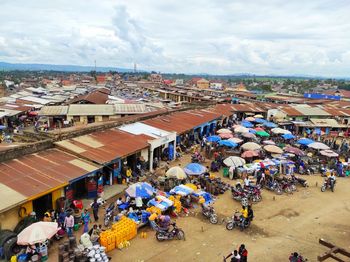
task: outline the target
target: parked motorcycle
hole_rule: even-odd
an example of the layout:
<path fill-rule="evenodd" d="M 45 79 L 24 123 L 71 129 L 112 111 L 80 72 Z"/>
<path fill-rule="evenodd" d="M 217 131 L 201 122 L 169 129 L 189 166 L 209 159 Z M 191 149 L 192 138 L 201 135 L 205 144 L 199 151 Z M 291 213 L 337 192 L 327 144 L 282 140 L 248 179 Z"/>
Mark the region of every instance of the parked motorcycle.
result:
<path fill-rule="evenodd" d="M 325 178 L 324 181 L 323 185 L 321 187 L 321 191 L 324 192 L 327 190 L 325 189 L 329 189 L 327 188 L 331 189 L 332 192 L 334 192 L 334 189 L 336 181 L 335 179 L 328 177 L 330 178 Z"/>
<path fill-rule="evenodd" d="M 265 186 L 268 190 L 273 191 L 278 195 L 284 194 L 283 193 L 283 192 L 282 188 L 278 182 L 272 179 L 269 180 L 268 179 L 265 185 Z"/>
<path fill-rule="evenodd" d="M 176 226 L 176 223 L 172 223 L 171 225 L 173 226 L 172 230 L 168 231 L 158 230 L 156 233 L 156 238 L 158 241 L 171 240 L 176 238 L 179 240 L 185 240 L 185 235 L 184 231 Z"/>
<path fill-rule="evenodd" d="M 247 198 L 256 203 L 256 202 L 260 202 L 262 199 L 260 187 L 260 185 L 256 185 L 256 186 L 251 185 L 249 186 L 245 186 L 244 189 L 248 196 L 249 197 Z"/>
<path fill-rule="evenodd" d="M 302 178 L 298 177 L 294 175 L 291 175 L 291 181 L 295 183 L 296 185 L 297 183 L 303 186 L 304 187 L 308 187 L 308 184 L 306 180 Z"/>
<path fill-rule="evenodd" d="M 191 162 L 194 163 L 204 163 L 205 161 L 205 159 L 202 155 L 198 154 L 199 155 L 193 154 L 191 157 Z"/>
<path fill-rule="evenodd" d="M 112 222 L 114 217 L 114 211 L 115 207 L 114 203 L 111 203 L 107 209 L 106 208 L 106 212 L 104 218 L 104 226 L 107 227 L 109 226 L 110 222 Z"/>
<path fill-rule="evenodd" d="M 243 220 L 241 213 L 237 211 L 235 211 L 235 212 L 231 219 L 227 222 L 226 227 L 227 230 L 232 230 L 236 227 L 239 227 L 241 231 L 242 231 L 250 226 L 251 220 L 250 218 L 246 219 Z"/>
<path fill-rule="evenodd" d="M 209 219 L 210 223 L 215 224 L 219 223 L 218 222 L 218 218 L 216 213 L 215 212 L 214 208 L 211 206 L 210 206 L 206 208 L 205 209 L 202 205 L 202 213 L 204 216 L 205 217 Z"/>

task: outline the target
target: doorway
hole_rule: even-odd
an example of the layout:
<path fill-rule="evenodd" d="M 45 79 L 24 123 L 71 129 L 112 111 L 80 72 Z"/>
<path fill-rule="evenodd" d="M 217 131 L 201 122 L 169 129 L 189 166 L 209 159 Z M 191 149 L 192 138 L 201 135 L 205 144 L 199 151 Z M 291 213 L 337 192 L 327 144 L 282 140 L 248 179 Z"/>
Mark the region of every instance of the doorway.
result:
<path fill-rule="evenodd" d="M 33 209 L 36 213 L 37 218 L 41 220 L 44 216 L 45 212 L 46 212 L 51 209 L 52 209 L 52 194 L 50 193 L 34 200 L 33 201 Z"/>

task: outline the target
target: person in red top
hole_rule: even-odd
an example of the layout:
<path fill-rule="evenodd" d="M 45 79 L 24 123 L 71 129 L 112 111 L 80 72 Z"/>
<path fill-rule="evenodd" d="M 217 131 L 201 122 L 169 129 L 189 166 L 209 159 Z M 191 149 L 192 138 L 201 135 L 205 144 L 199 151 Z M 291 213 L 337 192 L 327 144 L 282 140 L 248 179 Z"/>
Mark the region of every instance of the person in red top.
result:
<path fill-rule="evenodd" d="M 238 252 L 241 258 L 240 257 L 240 262 L 247 262 L 247 259 L 248 253 L 247 249 L 246 249 L 244 244 L 241 244 L 241 245 Z"/>

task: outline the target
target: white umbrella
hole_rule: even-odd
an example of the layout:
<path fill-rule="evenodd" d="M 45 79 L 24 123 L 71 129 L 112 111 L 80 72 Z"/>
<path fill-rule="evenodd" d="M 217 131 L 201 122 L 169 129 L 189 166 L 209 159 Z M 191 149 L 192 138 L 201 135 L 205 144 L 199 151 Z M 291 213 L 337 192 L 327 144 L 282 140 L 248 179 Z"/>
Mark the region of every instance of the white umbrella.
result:
<path fill-rule="evenodd" d="M 245 133 L 249 132 L 249 129 L 242 126 L 237 126 L 236 128 L 235 126 L 234 132 L 237 133 Z"/>
<path fill-rule="evenodd" d="M 291 132 L 285 129 L 279 128 L 278 127 L 276 128 L 271 129 L 271 133 L 272 132 L 275 134 L 291 134 Z"/>
<path fill-rule="evenodd" d="M 331 150 L 324 150 L 320 151 L 320 154 L 324 156 L 331 157 L 338 157 L 339 155 L 338 153 L 334 152 Z"/>
<path fill-rule="evenodd" d="M 239 138 L 235 137 L 231 138 L 228 139 L 228 140 L 238 144 L 242 142 L 243 142 L 243 140 Z"/>
<path fill-rule="evenodd" d="M 317 142 L 315 142 L 308 145 L 309 148 L 313 148 L 319 150 L 329 150 L 330 148 L 326 145 L 323 143 Z"/>
<path fill-rule="evenodd" d="M 264 116 L 260 114 L 258 114 L 253 117 L 255 118 L 264 118 Z"/>
<path fill-rule="evenodd" d="M 248 142 L 246 143 L 241 146 L 243 149 L 243 150 L 247 151 L 248 150 L 257 150 L 261 149 L 261 146 L 259 144 L 252 142 Z"/>
<path fill-rule="evenodd" d="M 175 178 L 180 180 L 188 178 L 187 177 L 187 176 L 183 169 L 182 168 L 178 166 L 173 166 L 175 167 L 171 167 L 166 173 L 165 176 L 171 178 Z"/>
<path fill-rule="evenodd" d="M 57 233 L 58 229 L 58 223 L 54 222 L 37 222 L 32 224 L 19 233 L 17 237 L 17 244 L 22 245 L 31 245 L 39 243 L 42 243 L 48 239 L 50 239 Z"/>
<path fill-rule="evenodd" d="M 278 154 L 282 154 L 283 152 L 284 151 L 280 148 L 274 145 L 266 145 L 265 147 L 264 145 L 264 149 L 269 152 L 271 153 Z"/>
<path fill-rule="evenodd" d="M 244 165 L 246 162 L 243 158 L 235 156 L 231 156 L 227 158 L 223 161 L 225 165 L 231 167 L 231 166 L 235 167 L 239 167 Z"/>
<path fill-rule="evenodd" d="M 251 122 L 255 121 L 255 118 L 253 117 L 249 117 L 245 118 L 246 121 L 250 121 Z"/>
<path fill-rule="evenodd" d="M 229 133 L 230 135 L 232 132 L 232 131 L 228 129 L 223 128 L 221 129 L 220 129 L 216 132 L 219 134 Z"/>
<path fill-rule="evenodd" d="M 263 144 L 268 145 L 275 145 L 275 142 L 271 140 L 266 140 L 262 142 Z"/>

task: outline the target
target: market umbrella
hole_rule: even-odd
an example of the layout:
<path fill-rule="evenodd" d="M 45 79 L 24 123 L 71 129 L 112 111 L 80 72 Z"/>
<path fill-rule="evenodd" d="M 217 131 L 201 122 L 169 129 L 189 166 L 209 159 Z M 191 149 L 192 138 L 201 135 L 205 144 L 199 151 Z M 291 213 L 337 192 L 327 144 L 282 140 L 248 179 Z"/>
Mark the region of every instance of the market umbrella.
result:
<path fill-rule="evenodd" d="M 252 138 L 250 139 L 256 138 L 255 134 L 248 132 L 247 133 L 243 133 L 242 136 L 246 138 Z"/>
<path fill-rule="evenodd" d="M 204 166 L 197 163 L 191 163 L 187 165 L 184 169 L 185 173 L 188 175 L 199 175 L 203 174 L 206 170 L 206 166 L 205 168 Z"/>
<path fill-rule="evenodd" d="M 242 158 L 250 158 L 258 156 L 259 154 L 258 152 L 250 150 L 246 151 L 243 153 L 241 155 Z"/>
<path fill-rule="evenodd" d="M 322 150 L 321 152 L 320 150 L 320 154 L 324 156 L 331 157 L 338 157 L 339 155 L 339 154 L 331 150 Z"/>
<path fill-rule="evenodd" d="M 303 139 L 299 139 L 297 142 L 297 143 L 302 145 L 306 145 L 306 146 L 312 143 L 314 143 L 314 140 L 306 138 L 301 138 Z"/>
<path fill-rule="evenodd" d="M 326 145 L 323 143 L 317 142 L 315 142 L 308 145 L 309 148 L 313 148 L 319 150 L 329 150 L 330 148 Z"/>
<path fill-rule="evenodd" d="M 250 128 L 254 127 L 254 125 L 248 121 L 242 121 L 241 124 L 243 127 Z"/>
<path fill-rule="evenodd" d="M 228 139 L 228 140 L 238 144 L 243 142 L 243 140 L 239 138 L 235 137 L 231 138 Z"/>
<path fill-rule="evenodd" d="M 271 140 L 266 140 L 262 142 L 263 144 L 270 145 L 275 145 L 275 142 Z"/>
<path fill-rule="evenodd" d="M 148 183 L 146 182 L 140 182 L 133 184 L 128 187 L 125 192 L 131 197 L 136 198 L 136 197 L 147 198 L 151 198 L 152 196 L 155 192 L 154 188 Z"/>
<path fill-rule="evenodd" d="M 295 155 L 302 156 L 304 155 L 304 152 L 300 149 L 295 147 L 287 146 L 289 147 L 285 147 L 284 150 L 286 152 L 291 153 Z"/>
<path fill-rule="evenodd" d="M 219 129 L 217 132 L 218 134 L 227 133 L 232 133 L 232 131 L 228 129 L 222 128 L 223 129 Z"/>
<path fill-rule="evenodd" d="M 178 166 L 173 166 L 175 167 L 171 167 L 166 173 L 165 176 L 171 178 L 175 178 L 180 180 L 185 179 L 187 178 L 186 174 L 182 168 Z"/>
<path fill-rule="evenodd" d="M 262 118 L 256 118 L 255 121 L 257 123 L 262 124 L 268 121 Z"/>
<path fill-rule="evenodd" d="M 210 142 L 217 142 L 222 139 L 218 136 L 215 135 L 207 137 L 207 141 Z"/>
<path fill-rule="evenodd" d="M 267 122 L 263 123 L 263 125 L 269 128 L 276 128 L 277 126 L 275 123 L 271 122 Z"/>
<path fill-rule="evenodd" d="M 257 150 L 261 149 L 261 146 L 259 144 L 252 142 L 248 142 L 246 143 L 241 146 L 243 149 L 243 150 L 247 151 L 248 150 Z"/>
<path fill-rule="evenodd" d="M 236 156 L 231 156 L 227 158 L 222 162 L 227 166 L 230 167 L 234 166 L 232 167 L 238 167 L 243 166 L 246 162 L 243 158 Z"/>
<path fill-rule="evenodd" d="M 255 118 L 264 118 L 263 115 L 259 114 L 258 114 L 253 117 Z"/>
<path fill-rule="evenodd" d="M 235 126 L 234 132 L 237 133 L 248 133 L 249 131 L 249 129 L 242 126 L 237 126 L 236 128 Z"/>
<path fill-rule="evenodd" d="M 257 130 L 256 135 L 263 137 L 269 137 L 270 136 L 269 133 L 268 133 L 265 131 L 258 131 Z"/>
<path fill-rule="evenodd" d="M 271 131 L 272 132 L 275 134 L 291 134 L 291 132 L 285 129 L 276 127 L 277 128 L 272 128 Z"/>
<path fill-rule="evenodd" d="M 217 143 L 221 146 L 225 146 L 228 147 L 233 148 L 237 146 L 238 146 L 238 144 L 233 142 L 234 141 L 226 140 L 222 140 Z"/>
<path fill-rule="evenodd" d="M 264 149 L 268 152 L 276 154 L 282 154 L 283 152 L 284 151 L 280 148 L 274 145 L 268 145 L 264 146 Z"/>
<path fill-rule="evenodd" d="M 261 127 L 257 127 L 253 130 L 258 131 L 266 131 Z"/>
<path fill-rule="evenodd" d="M 282 137 L 283 138 L 286 140 L 293 139 L 295 138 L 295 136 L 291 134 L 283 134 Z"/>
<path fill-rule="evenodd" d="M 170 190 L 170 193 L 173 194 L 184 196 L 186 196 L 191 194 L 195 191 L 192 188 L 185 185 L 180 185 L 178 186 L 177 186 Z"/>
<path fill-rule="evenodd" d="M 256 120 L 255 119 L 254 117 L 246 117 L 245 120 L 248 121 L 252 122 Z"/>
<path fill-rule="evenodd" d="M 233 137 L 234 136 L 230 133 L 221 133 L 220 132 L 219 137 L 223 139 L 228 139 Z"/>
<path fill-rule="evenodd" d="M 26 245 L 33 245 L 38 243 L 42 243 L 48 239 L 50 239 L 57 233 L 58 229 L 58 223 L 54 222 L 36 222 L 27 227 L 20 232 L 17 237 L 17 244 L 25 246 Z"/>

